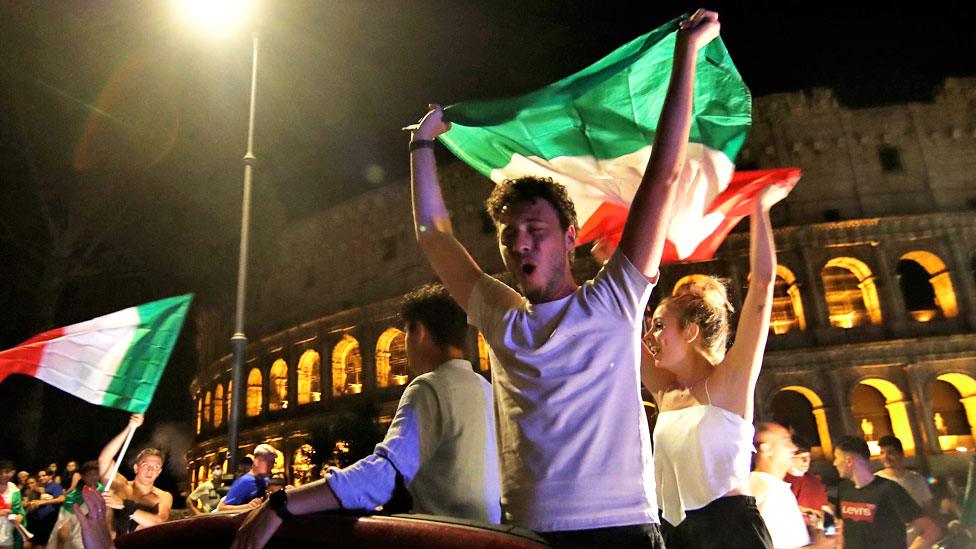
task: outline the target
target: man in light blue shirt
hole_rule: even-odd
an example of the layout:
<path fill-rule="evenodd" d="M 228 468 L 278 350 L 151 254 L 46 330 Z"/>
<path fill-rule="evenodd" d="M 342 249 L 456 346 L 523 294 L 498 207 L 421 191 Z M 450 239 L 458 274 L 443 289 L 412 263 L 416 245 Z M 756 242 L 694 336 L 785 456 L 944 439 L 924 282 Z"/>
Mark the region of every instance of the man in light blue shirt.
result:
<path fill-rule="evenodd" d="M 405 389 L 387 435 L 371 455 L 342 470 L 331 468 L 329 477 L 294 489 L 277 492 L 244 522 L 233 547 L 263 547 L 284 519 L 292 515 L 340 508 L 372 511 L 387 503 L 393 495 L 399 475 L 412 498 L 412 511 L 470 519 L 496 524 L 500 522 L 498 469 L 491 387 L 463 358 L 467 332 L 467 316 L 441 285 L 427 285 L 404 297 L 401 313 L 406 329 L 408 368 L 414 378 Z"/>

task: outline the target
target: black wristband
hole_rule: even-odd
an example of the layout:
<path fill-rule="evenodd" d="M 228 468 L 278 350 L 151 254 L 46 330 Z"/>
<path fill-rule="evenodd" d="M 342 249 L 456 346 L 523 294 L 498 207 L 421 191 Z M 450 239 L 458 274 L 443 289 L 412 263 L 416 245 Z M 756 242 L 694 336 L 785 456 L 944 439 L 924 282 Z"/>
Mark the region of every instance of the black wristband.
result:
<path fill-rule="evenodd" d="M 268 498 L 270 508 L 283 520 L 287 520 L 293 516 L 293 514 L 287 510 L 288 496 L 285 488 L 272 493 Z"/>
<path fill-rule="evenodd" d="M 433 140 L 415 139 L 410 142 L 409 147 L 409 152 L 413 152 L 419 149 L 424 148 L 429 148 L 433 150 L 435 147 L 435 141 Z"/>

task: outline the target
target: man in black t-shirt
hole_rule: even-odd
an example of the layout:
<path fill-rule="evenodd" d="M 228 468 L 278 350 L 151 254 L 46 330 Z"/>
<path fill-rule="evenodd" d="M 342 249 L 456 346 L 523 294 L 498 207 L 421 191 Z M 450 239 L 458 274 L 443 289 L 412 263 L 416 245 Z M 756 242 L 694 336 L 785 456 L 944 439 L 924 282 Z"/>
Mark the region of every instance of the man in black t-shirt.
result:
<path fill-rule="evenodd" d="M 922 510 L 905 490 L 895 482 L 873 475 L 870 466 L 870 452 L 866 442 L 859 437 L 844 437 L 838 443 L 835 449 L 834 465 L 842 479 L 838 487 L 837 505 L 838 515 L 842 522 L 842 540 L 837 544 L 847 549 L 869 548 L 874 549 L 903 548 L 907 547 L 906 524 L 914 527 L 919 534 L 910 547 L 931 547 L 941 535 L 940 529 Z"/>

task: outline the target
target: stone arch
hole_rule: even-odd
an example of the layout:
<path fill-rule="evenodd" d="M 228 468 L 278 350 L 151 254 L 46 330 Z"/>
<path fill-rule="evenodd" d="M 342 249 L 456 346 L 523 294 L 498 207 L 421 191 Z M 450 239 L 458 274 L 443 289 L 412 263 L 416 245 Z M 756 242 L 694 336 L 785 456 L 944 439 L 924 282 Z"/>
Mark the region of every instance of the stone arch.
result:
<path fill-rule="evenodd" d="M 865 324 L 881 324 L 882 318 L 877 286 L 872 271 L 863 261 L 850 257 L 839 257 L 828 260 L 821 273 L 830 322 L 833 327 L 850 328 Z"/>
<path fill-rule="evenodd" d="M 916 320 L 923 322 L 928 321 L 937 313 L 946 318 L 952 318 L 958 316 L 958 306 L 955 292 L 950 275 L 943 260 L 938 256 L 930 252 L 922 250 L 914 250 L 901 256 L 899 264 L 899 271 L 902 293 L 906 301 L 906 307 Z M 916 309 L 911 309 L 909 301 L 909 292 L 913 289 L 905 287 L 908 281 L 902 276 L 903 262 L 914 262 L 925 274 L 928 287 L 920 289 L 925 293 L 923 298 L 928 298 L 928 290 L 931 290 L 932 309 L 916 305 Z"/>
<path fill-rule="evenodd" d="M 345 394 L 362 393 L 362 382 L 361 378 L 362 366 L 359 341 L 346 333 L 336 345 L 332 354 L 333 396 L 341 396 Z"/>
<path fill-rule="evenodd" d="M 376 379 L 378 387 L 387 387 L 393 385 L 405 385 L 409 378 L 407 363 L 405 334 L 402 330 L 392 327 L 384 331 L 377 340 L 376 351 Z"/>
<path fill-rule="evenodd" d="M 272 365 L 269 372 L 269 398 L 268 407 L 269 411 L 276 411 L 288 408 L 288 367 L 287 363 L 284 359 L 278 358 Z"/>
<path fill-rule="evenodd" d="M 260 369 L 255 367 L 250 370 L 247 378 L 246 397 L 246 415 L 250 417 L 258 416 L 261 413 L 263 404 L 263 379 Z"/>
<path fill-rule="evenodd" d="M 211 427 L 212 425 L 211 421 L 212 403 L 212 394 L 209 390 L 205 395 L 203 405 L 203 425 L 206 427 Z"/>
<path fill-rule="evenodd" d="M 792 385 L 783 387 L 777 391 L 773 398 L 784 392 L 791 392 L 802 396 L 810 406 L 810 410 L 815 428 L 816 439 L 809 441 L 815 445 L 819 445 L 824 458 L 832 455 L 832 440 L 830 434 L 825 410 L 823 402 L 819 395 L 813 390 L 807 387 L 799 385 Z"/>
<path fill-rule="evenodd" d="M 963 446 L 973 450 L 976 445 L 976 379 L 966 373 L 948 372 L 937 376 L 932 382 L 943 382 L 951 386 L 958 395 L 958 400 L 962 407 L 962 412 L 968 437 L 959 438 L 959 434 L 963 429 L 952 429 L 952 425 L 948 426 L 944 435 L 936 422 L 936 430 L 939 435 L 940 448 L 951 450 Z M 934 395 L 930 395 L 933 405 L 933 414 L 944 412 L 939 407 L 938 399 Z M 943 440 L 943 436 L 954 436 L 957 440 Z"/>
<path fill-rule="evenodd" d="M 884 400 L 883 405 L 887 414 L 887 419 L 890 423 L 891 434 L 899 438 L 902 443 L 907 457 L 915 454 L 915 442 L 908 413 L 907 402 L 902 391 L 893 382 L 880 378 L 872 377 L 862 379 L 858 382 L 858 386 L 871 387 L 881 394 Z M 852 396 L 852 412 L 855 416 L 855 420 L 859 420 L 862 425 L 865 419 L 872 420 L 861 413 L 860 419 L 857 407 L 857 399 Z M 878 453 L 877 441 L 868 441 L 873 453 Z M 856 386 L 852 392 L 858 391 Z M 874 439 L 881 438 L 875 435 Z"/>
<path fill-rule="evenodd" d="M 321 400 L 320 366 L 321 362 L 319 353 L 311 349 L 307 349 L 301 356 L 298 363 L 297 379 L 298 389 L 297 397 L 299 406 L 313 402 L 317 402 Z"/>
<path fill-rule="evenodd" d="M 783 334 L 795 329 L 806 330 L 806 321 L 799 287 L 792 271 L 786 266 L 779 264 L 776 270 L 776 277 L 770 323 L 770 329 L 776 334 Z"/>
<path fill-rule="evenodd" d="M 218 383 L 214 391 L 213 410 L 213 415 L 212 413 L 214 427 L 219 427 L 222 425 L 224 417 L 224 389 L 222 384 Z"/>

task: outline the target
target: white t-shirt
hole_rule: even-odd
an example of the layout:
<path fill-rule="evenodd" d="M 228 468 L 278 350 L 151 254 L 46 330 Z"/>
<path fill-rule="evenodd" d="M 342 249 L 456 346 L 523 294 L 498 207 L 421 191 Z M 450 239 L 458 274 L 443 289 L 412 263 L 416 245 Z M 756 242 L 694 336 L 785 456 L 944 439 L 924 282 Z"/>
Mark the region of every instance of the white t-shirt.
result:
<path fill-rule="evenodd" d="M 790 484 L 767 473 L 759 471 L 753 471 L 750 476 L 750 487 L 757 506 L 769 532 L 775 549 L 782 549 L 802 547 L 811 544 L 809 533 L 795 497 L 790 488 Z"/>
<path fill-rule="evenodd" d="M 593 279 L 562 300 L 532 305 L 513 289 L 486 275 L 476 284 L 468 304 L 469 322 L 481 330 L 487 342 L 492 365 L 501 471 L 501 500 L 505 521 L 543 532 L 598 528 L 658 522 L 650 438 L 640 392 L 640 341 L 643 312 L 653 286 L 619 250 Z"/>
<path fill-rule="evenodd" d="M 463 518 L 496 524 L 500 523 L 498 458 L 496 449 L 491 387 L 487 381 L 474 371 L 468 361 L 455 359 L 443 363 L 433 371 L 417 377 L 406 387 L 386 436 L 371 455 L 342 470 L 332 469 L 329 484 L 345 509 L 372 510 L 386 503 L 393 494 L 397 471 L 401 474 L 412 497 L 412 512 Z"/>
<path fill-rule="evenodd" d="M 905 474 L 900 478 L 895 477 L 886 470 L 880 470 L 876 475 L 898 483 L 913 499 L 919 506 L 924 508 L 933 498 L 926 479 L 918 473 L 912 470 L 906 470 Z"/>

